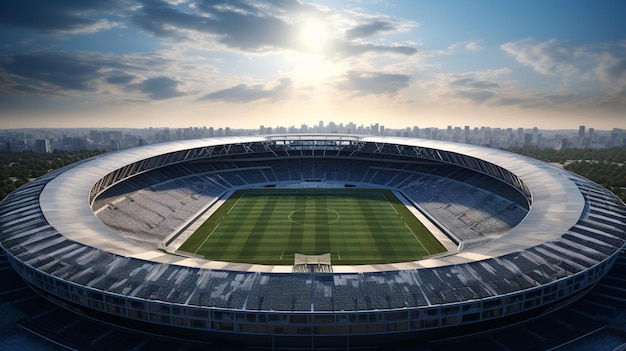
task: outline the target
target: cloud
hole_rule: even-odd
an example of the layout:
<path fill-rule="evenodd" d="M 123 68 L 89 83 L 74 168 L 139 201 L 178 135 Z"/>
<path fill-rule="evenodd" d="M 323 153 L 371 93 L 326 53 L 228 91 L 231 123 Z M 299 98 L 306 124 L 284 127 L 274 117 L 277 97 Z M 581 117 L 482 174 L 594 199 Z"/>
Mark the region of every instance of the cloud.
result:
<path fill-rule="evenodd" d="M 335 88 L 358 95 L 392 95 L 396 94 L 402 89 L 408 87 L 410 78 L 408 75 L 400 74 L 395 74 L 379 72 L 364 72 L 350 71 L 344 75 L 341 79 L 333 84 Z"/>
<path fill-rule="evenodd" d="M 128 84 L 133 81 L 136 77 L 133 75 L 127 74 L 123 72 L 114 72 L 113 74 L 106 78 L 106 82 L 110 84 L 117 85 L 124 85 Z"/>
<path fill-rule="evenodd" d="M 495 94 L 494 92 L 485 90 L 462 90 L 454 92 L 454 95 L 462 98 L 467 99 L 479 104 L 484 102 L 493 97 Z"/>
<path fill-rule="evenodd" d="M 593 100 L 580 94 L 570 93 L 562 93 L 558 94 L 534 94 L 512 97 L 503 97 L 491 100 L 491 103 L 495 106 L 515 106 L 526 109 L 536 108 L 547 109 L 545 108 L 552 109 L 557 108 L 560 110 L 579 110 L 593 104 Z"/>
<path fill-rule="evenodd" d="M 483 49 L 482 45 L 477 41 L 470 41 L 468 42 L 462 42 L 456 43 L 448 47 L 449 50 L 454 51 L 460 51 L 458 50 L 471 52 L 480 51 Z"/>
<path fill-rule="evenodd" d="M 496 89 L 500 87 L 499 83 L 483 80 L 479 80 L 474 77 L 464 77 L 450 81 L 449 85 L 453 87 L 461 87 L 473 89 Z"/>
<path fill-rule="evenodd" d="M 47 92 L 43 89 L 39 88 L 35 86 L 23 84 L 18 84 L 13 86 L 12 87 L 12 91 L 13 90 L 24 95 L 44 94 Z"/>
<path fill-rule="evenodd" d="M 292 34 L 295 30 L 292 25 L 266 11 L 263 9 L 279 7 L 281 3 L 261 3 L 256 7 L 241 1 L 225 2 L 203 2 L 196 4 L 196 11 L 187 13 L 172 7 L 167 3 L 158 1 L 144 1 L 143 13 L 135 15 L 133 19 L 141 28 L 159 37 L 181 39 L 190 39 L 194 34 L 207 36 L 228 47 L 244 50 L 261 51 L 269 48 L 282 49 L 293 46 Z"/>
<path fill-rule="evenodd" d="M 52 53 L 53 54 L 27 54 L 4 57 L 0 63 L 0 67 L 8 74 L 20 80 L 30 81 L 31 84 L 44 85 L 51 85 L 58 88 L 72 90 L 89 91 L 94 89 L 90 83 L 100 76 L 99 71 L 100 67 L 90 62 L 81 60 L 74 56 L 69 55 Z"/>
<path fill-rule="evenodd" d="M 609 55 L 597 66 L 596 71 L 600 79 L 606 82 L 612 82 L 616 81 L 619 82 L 626 83 L 626 55 L 620 57 L 616 57 L 612 55 Z"/>
<path fill-rule="evenodd" d="M 353 40 L 358 38 L 362 38 L 374 35 L 379 33 L 393 31 L 397 30 L 394 24 L 388 21 L 377 20 L 369 23 L 363 24 L 357 26 L 347 30 L 344 37 L 348 40 Z"/>
<path fill-rule="evenodd" d="M 606 83 L 622 82 L 626 81 L 626 49 L 622 43 L 615 44 L 575 45 L 553 39 L 548 41 L 542 42 L 532 39 L 526 39 L 521 41 L 505 43 L 500 47 L 506 52 L 515 58 L 518 62 L 531 67 L 537 72 L 546 75 L 562 76 L 576 80 L 598 79 Z"/>
<path fill-rule="evenodd" d="M 336 40 L 331 46 L 329 52 L 331 56 L 338 59 L 356 56 L 368 53 L 376 53 L 383 54 L 387 53 L 406 56 L 410 56 L 415 54 L 419 51 L 415 48 L 401 45 L 384 45 L 365 43 L 348 42 L 341 40 Z"/>
<path fill-rule="evenodd" d="M 167 77 L 161 76 L 147 79 L 142 82 L 137 86 L 141 92 L 147 95 L 150 99 L 155 100 L 161 100 L 173 98 L 178 97 L 185 95 L 185 94 L 177 89 L 180 84 L 180 82 L 174 79 Z"/>
<path fill-rule="evenodd" d="M 12 2 L 9 6 L 3 6 L 0 12 L 0 25 L 10 27 L 25 28 L 50 33 L 93 33 L 103 29 L 108 29 L 119 24 L 103 17 L 107 13 L 126 8 L 124 2 L 113 0 L 85 1 L 55 1 L 21 0 Z"/>
<path fill-rule="evenodd" d="M 164 38 L 181 39 L 185 39 L 187 35 L 181 31 L 192 29 L 199 31 L 204 30 L 202 19 L 195 15 L 182 13 L 171 7 L 167 3 L 158 1 L 144 1 L 142 8 L 141 13 L 132 15 L 132 21 L 144 30 L 158 37 Z"/>
<path fill-rule="evenodd" d="M 507 93 L 501 83 L 502 78 L 511 72 L 507 69 L 497 69 L 484 71 L 470 72 L 461 74 L 439 75 L 433 83 L 434 87 L 429 89 L 435 94 L 447 98 L 459 98 L 463 100 L 468 100 L 476 104 L 492 103 L 495 98 Z"/>
<path fill-rule="evenodd" d="M 39 53 L 0 56 L 0 92 L 8 96 L 45 95 L 55 96 L 64 95 L 79 95 L 101 93 L 111 94 L 109 87 L 140 89 L 133 83 L 138 77 L 152 75 L 153 71 L 161 71 L 170 69 L 171 60 L 156 53 L 148 56 L 140 55 L 109 55 L 105 54 L 76 52 L 72 53 L 55 53 L 43 52 Z M 162 96 L 155 92 L 154 97 Z"/>
<path fill-rule="evenodd" d="M 144 0 L 141 12 L 134 15 L 133 20 L 139 27 L 155 36 L 174 40 L 205 41 L 219 44 L 224 47 L 203 46 L 218 50 L 223 48 L 248 52 L 262 52 L 288 50 L 305 51 L 307 46 L 300 34 L 306 22 L 313 18 L 333 26 L 332 13 L 319 7 L 294 0 L 274 1 L 227 1 L 201 2 L 194 4 L 193 11 L 184 12 L 162 1 Z M 387 53 L 403 55 L 414 55 L 418 49 L 404 45 L 364 43 L 334 38 L 328 38 L 327 55 L 339 59 L 367 53 Z M 354 27 L 347 32 L 349 39 L 359 38 L 384 31 L 401 30 L 388 21 L 374 20 L 372 22 Z"/>
<path fill-rule="evenodd" d="M 579 93 L 566 91 L 546 94 L 540 93 L 526 93 L 517 91 L 503 93 L 499 92 L 485 101 L 491 105 L 497 107 L 503 106 L 510 107 L 517 107 L 523 109 L 549 110 L 568 111 L 574 114 L 579 114 L 583 111 L 587 111 L 592 116 L 600 111 L 622 111 L 626 106 L 626 96 L 623 91 L 617 91 L 611 94 L 591 96 Z"/>
<path fill-rule="evenodd" d="M 468 51 L 479 51 L 483 49 L 479 42 L 473 41 L 472 42 L 468 42 L 465 46 L 465 49 Z"/>
<path fill-rule="evenodd" d="M 291 79 L 288 78 L 284 78 L 279 80 L 276 84 L 272 86 L 254 85 L 240 84 L 231 88 L 220 90 L 206 95 L 200 98 L 200 100 L 211 100 L 224 101 L 234 103 L 245 103 L 255 101 L 268 99 L 271 100 L 279 100 L 288 96 L 293 86 Z"/>
<path fill-rule="evenodd" d="M 626 106 L 625 94 L 626 90 L 626 51 L 623 42 L 579 45 L 562 42 L 554 39 L 542 42 L 532 39 L 526 39 L 516 42 L 505 43 L 501 48 L 515 58 L 518 62 L 531 67 L 537 72 L 544 75 L 560 76 L 567 84 L 567 89 L 571 94 L 565 94 L 567 100 L 546 97 L 538 100 L 547 104 L 561 104 L 577 102 L 581 104 L 595 106 L 600 109 L 609 106 Z"/>
<path fill-rule="evenodd" d="M 562 42 L 555 39 L 543 42 L 538 41 L 534 39 L 526 39 L 519 41 L 506 43 L 501 46 L 502 50 L 515 58 L 518 62 L 531 67 L 539 73 L 547 75 L 577 75 L 588 62 L 590 55 L 581 47 L 577 47 L 568 43 Z"/>

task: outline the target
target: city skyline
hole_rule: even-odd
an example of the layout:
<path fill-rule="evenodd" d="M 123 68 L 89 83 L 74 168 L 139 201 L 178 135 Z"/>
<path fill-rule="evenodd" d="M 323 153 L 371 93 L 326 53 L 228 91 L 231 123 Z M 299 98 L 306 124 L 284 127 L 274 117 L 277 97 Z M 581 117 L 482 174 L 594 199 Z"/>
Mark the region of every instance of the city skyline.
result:
<path fill-rule="evenodd" d="M 0 16 L 0 128 L 120 128 L 209 126 L 239 128 L 314 125 L 320 120 L 368 125 L 380 122 L 392 130 L 415 126 L 442 128 L 463 125 L 577 130 L 579 125 L 593 125 L 596 130 L 626 129 L 626 26 L 620 18 L 626 7 L 621 1 L 571 1 L 567 3 L 530 1 L 505 3 L 489 0 L 466 3 L 411 1 L 334 2 L 330 1 L 234 2 L 115 0 L 56 4 L 37 0 L 10 3 Z"/>
<path fill-rule="evenodd" d="M 241 128 L 202 126 L 174 128 L 167 127 L 123 128 L 42 128 L 0 129 L 0 151 L 15 151 L 32 150 L 40 152 L 50 152 L 54 150 L 69 150 L 102 149 L 110 151 L 157 143 L 206 138 L 237 137 L 259 135 L 282 135 L 331 134 L 414 138 L 436 140 L 478 145 L 494 148 L 527 147 L 556 149 L 626 147 L 626 130 L 620 128 L 598 129 L 593 126 L 580 125 L 577 129 L 550 129 L 511 127 L 469 126 L 449 125 L 444 128 L 421 126 L 407 126 L 403 128 L 389 128 L 379 122 L 367 125 L 350 122 L 346 124 L 320 120 L 317 124 L 311 125 L 303 124 L 299 126 L 269 126 L 261 125 L 256 128 Z"/>

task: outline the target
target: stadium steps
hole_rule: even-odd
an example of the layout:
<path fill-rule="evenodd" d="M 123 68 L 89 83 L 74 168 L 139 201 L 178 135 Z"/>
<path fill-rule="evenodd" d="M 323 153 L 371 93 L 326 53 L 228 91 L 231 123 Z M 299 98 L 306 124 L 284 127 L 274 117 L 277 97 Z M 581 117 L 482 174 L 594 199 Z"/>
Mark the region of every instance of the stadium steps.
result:
<path fill-rule="evenodd" d="M 622 307 L 626 306 L 626 299 L 615 294 L 619 294 L 623 295 L 624 293 L 623 291 L 617 292 L 613 292 L 600 289 L 590 292 L 590 297 L 594 297 L 601 301 L 604 301 L 607 306 L 613 306 L 613 308 L 618 307 L 616 306 Z M 602 288 L 604 287 L 599 287 Z"/>
<path fill-rule="evenodd" d="M 0 303 L 5 303 L 10 302 L 27 297 L 31 294 L 34 294 L 25 284 L 19 276 L 13 271 L 4 255 L 0 259 L 0 266 L 7 268 L 0 269 L 0 279 L 2 279 L 2 284 L 0 284 Z"/>
<path fill-rule="evenodd" d="M 520 327 L 521 328 L 514 328 L 509 332 L 501 334 L 491 337 L 502 350 L 513 351 L 522 351 L 532 349 L 532 345 L 536 345 L 541 344 L 544 340 L 541 336 L 533 332 L 529 331 L 529 329 Z"/>
<path fill-rule="evenodd" d="M 626 281 L 621 276 L 614 273 L 615 271 L 623 272 L 624 268 L 623 264 L 618 265 L 616 264 L 608 275 L 602 279 L 600 283 L 587 295 L 587 300 L 593 301 L 612 309 L 618 308 L 622 309 L 626 309 Z"/>
<path fill-rule="evenodd" d="M 18 326 L 24 330 L 57 345 L 63 345 L 63 350 L 79 350 L 102 351 L 118 350 L 147 351 L 167 350 L 186 351 L 197 351 L 209 349 L 214 350 L 226 350 L 212 345 L 208 349 L 206 344 L 200 345 L 187 344 L 174 340 L 161 338 L 119 329 L 99 323 L 55 306 L 49 313 L 42 317 L 25 319 L 18 322 Z M 44 305 L 50 306 L 49 302 L 45 301 Z M 52 347 L 48 350 L 57 350 Z"/>
<path fill-rule="evenodd" d="M 568 341 L 563 344 L 549 350 L 552 351 L 578 351 L 582 350 L 589 351 L 623 350 L 623 345 L 626 344 L 626 336 L 619 332 L 606 328 L 601 328 L 603 329 L 596 330 L 575 340 Z"/>
<path fill-rule="evenodd" d="M 581 300 L 570 306 L 547 315 L 509 328 L 484 334 L 471 336 L 448 342 L 435 342 L 431 344 L 432 351 L 475 350 L 514 351 L 539 350 L 559 350 L 563 345 L 567 345 L 574 340 L 583 338 L 607 327 L 607 323 L 590 317 L 588 313 L 583 313 L 575 307 L 585 300 Z M 584 348 L 572 348 L 567 350 L 587 350 Z"/>
<path fill-rule="evenodd" d="M 6 255 L 7 254 L 1 253 L 0 256 L 0 272 L 5 271 L 3 270 L 11 269 L 11 267 Z"/>
<path fill-rule="evenodd" d="M 621 289 L 626 290 L 626 279 L 623 278 L 618 276 L 613 276 L 607 275 L 602 281 L 599 285 L 608 285 L 616 287 Z"/>
<path fill-rule="evenodd" d="M 605 319 L 615 314 L 615 306 L 607 305 L 605 301 L 597 302 L 589 296 L 589 297 L 583 300 L 571 307 L 574 311 L 589 318 L 597 319 L 598 318 Z"/>

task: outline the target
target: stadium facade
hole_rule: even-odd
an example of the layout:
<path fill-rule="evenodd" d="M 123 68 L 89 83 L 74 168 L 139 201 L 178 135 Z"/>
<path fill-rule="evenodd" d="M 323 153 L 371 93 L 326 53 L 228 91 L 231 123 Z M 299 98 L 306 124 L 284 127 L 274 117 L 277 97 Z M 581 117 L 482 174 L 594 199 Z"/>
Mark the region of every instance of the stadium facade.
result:
<path fill-rule="evenodd" d="M 404 340 L 430 340 L 479 332 L 527 320 L 559 308 L 585 294 L 611 268 L 626 240 L 626 206 L 609 191 L 586 179 L 546 163 L 494 149 L 429 140 L 326 134 L 235 137 L 183 141 L 147 146 L 109 154 L 74 164 L 39 178 L 10 194 L 0 205 L 0 242 L 13 268 L 35 290 L 61 306 L 105 322 L 162 335 L 199 340 L 229 340 L 260 346 L 286 347 L 295 346 L 338 347 L 364 346 Z M 376 187 L 392 189 L 454 243 L 447 253 L 418 261 L 376 265 L 314 267 L 294 270 L 294 266 L 272 266 L 208 260 L 176 251 L 191 229 L 236 188 L 300 187 Z"/>

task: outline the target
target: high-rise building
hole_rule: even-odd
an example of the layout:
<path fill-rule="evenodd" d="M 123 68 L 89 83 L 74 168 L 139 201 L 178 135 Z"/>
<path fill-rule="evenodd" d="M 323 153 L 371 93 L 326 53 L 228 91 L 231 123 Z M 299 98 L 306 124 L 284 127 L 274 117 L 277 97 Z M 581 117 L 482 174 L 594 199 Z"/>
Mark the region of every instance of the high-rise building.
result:
<path fill-rule="evenodd" d="M 524 129 L 522 128 L 518 128 L 517 131 L 517 143 L 521 145 L 523 145 L 524 139 Z"/>
<path fill-rule="evenodd" d="M 338 132 L 337 127 L 335 123 L 336 122 L 330 121 L 328 124 L 327 128 L 327 132 L 335 133 Z"/>
<path fill-rule="evenodd" d="M 523 145 L 526 146 L 532 146 L 533 144 L 533 134 L 529 133 L 525 133 L 527 134 L 524 134 L 524 141 Z"/>
<path fill-rule="evenodd" d="M 595 129 L 593 128 L 589 128 L 589 143 L 590 145 L 597 144 L 597 137 L 595 133 Z"/>
<path fill-rule="evenodd" d="M 622 129 L 618 128 L 613 128 L 613 129 L 611 133 L 611 139 L 610 146 L 613 147 L 621 147 L 625 145 L 625 140 L 624 138 Z"/>
<path fill-rule="evenodd" d="M 91 141 L 97 144 L 103 143 L 102 142 L 102 132 L 98 130 L 91 130 L 90 133 L 90 137 Z"/>
<path fill-rule="evenodd" d="M 49 139 L 39 139 L 35 141 L 35 151 L 39 153 L 49 153 L 51 152 L 50 141 Z"/>
<path fill-rule="evenodd" d="M 379 125 L 377 122 L 376 124 L 372 124 L 370 128 L 371 128 L 371 133 L 374 135 L 378 135 L 379 133 Z"/>
<path fill-rule="evenodd" d="M 585 127 L 586 126 L 582 125 L 580 127 L 579 125 L 578 138 L 578 143 L 582 145 L 584 141 L 585 133 Z"/>

